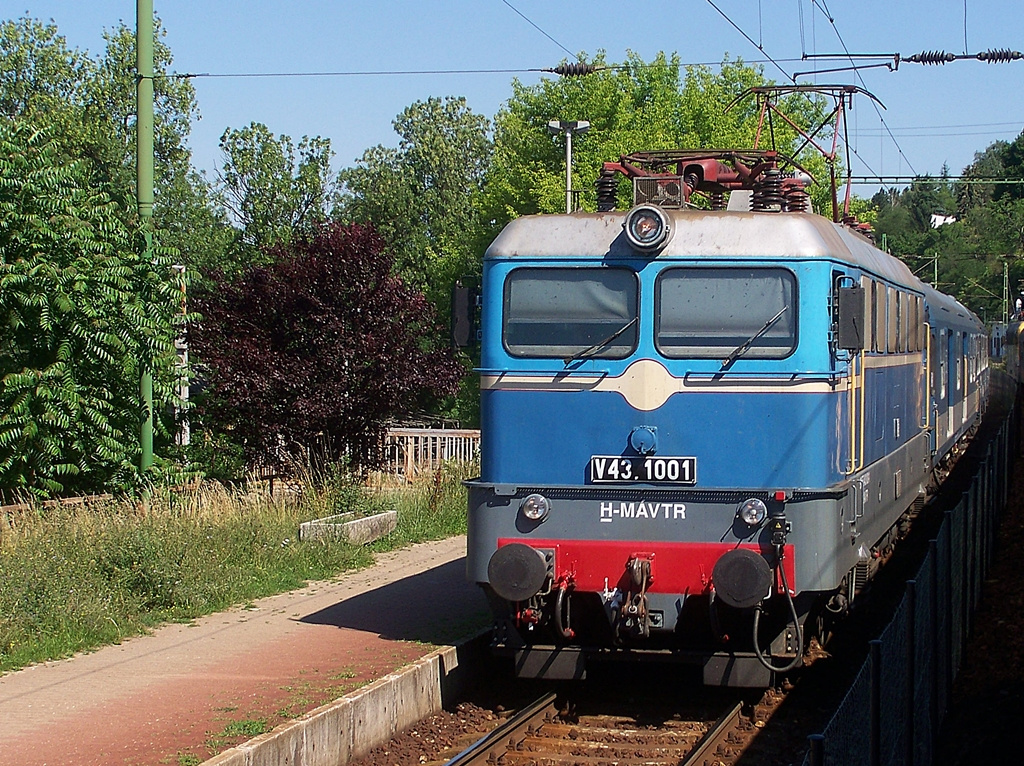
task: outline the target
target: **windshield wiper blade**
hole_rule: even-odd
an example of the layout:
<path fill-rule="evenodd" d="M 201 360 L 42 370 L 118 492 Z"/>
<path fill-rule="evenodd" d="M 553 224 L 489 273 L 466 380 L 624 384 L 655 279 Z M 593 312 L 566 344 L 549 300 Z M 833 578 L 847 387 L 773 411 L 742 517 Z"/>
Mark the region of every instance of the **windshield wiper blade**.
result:
<path fill-rule="evenodd" d="M 765 323 L 763 327 L 747 340 L 731 352 L 722 363 L 722 370 L 730 365 L 738 358 L 749 350 L 754 342 L 768 331 L 781 317 L 789 307 L 786 304 L 782 309 Z"/>
<path fill-rule="evenodd" d="M 635 316 L 631 320 L 608 337 L 589 347 L 581 350 L 570 356 L 565 357 L 563 361 L 566 366 L 575 361 L 588 358 L 611 343 L 623 334 L 631 327 L 638 322 L 639 316 Z"/>

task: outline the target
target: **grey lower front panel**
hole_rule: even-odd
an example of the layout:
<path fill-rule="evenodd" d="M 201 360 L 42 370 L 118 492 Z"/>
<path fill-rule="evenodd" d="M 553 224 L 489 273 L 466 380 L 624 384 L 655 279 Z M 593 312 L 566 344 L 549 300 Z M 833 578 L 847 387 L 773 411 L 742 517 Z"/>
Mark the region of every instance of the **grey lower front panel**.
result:
<path fill-rule="evenodd" d="M 662 544 L 759 545 L 770 547 L 770 534 L 765 525 L 752 529 L 737 519 L 737 507 L 749 497 L 759 497 L 773 509 L 772 493 L 765 490 L 642 490 L 608 487 L 506 487 L 475 481 L 466 483 L 469 489 L 467 561 L 467 579 L 480 583 L 488 583 L 488 564 L 501 539 L 534 546 L 534 541 L 636 542 L 640 548 Z M 854 516 L 847 487 L 817 491 L 789 491 L 789 498 L 782 505 L 791 528 L 786 542 L 795 552 L 795 582 L 789 585 L 800 590 L 828 590 L 836 588 L 850 566 L 838 565 L 836 548 L 842 544 L 848 548 L 848 528 L 844 530 L 844 518 Z M 541 523 L 527 521 L 519 509 L 525 497 L 537 491 L 549 499 L 551 508 L 548 518 Z M 613 587 L 622 570 L 601 572 L 597 579 L 607 578 Z M 675 600 L 688 597 L 691 593 L 672 593 L 665 608 L 670 613 Z M 665 629 L 674 628 L 674 615 L 666 613 Z"/>
<path fill-rule="evenodd" d="M 781 504 L 772 502 L 773 491 L 762 489 L 660 489 L 605 486 L 539 487 L 497 485 L 479 481 L 466 482 L 469 492 L 468 515 L 467 575 L 470 581 L 488 583 L 488 564 L 501 539 L 531 545 L 533 541 L 626 541 L 641 544 L 757 544 L 770 547 L 770 535 L 766 526 L 752 530 L 737 519 L 738 505 L 751 496 L 765 500 L 771 513 L 783 511 L 790 528 L 786 541 L 794 556 L 795 582 L 788 585 L 798 591 L 826 592 L 838 588 L 853 566 L 871 556 L 871 548 L 920 494 L 931 469 L 927 434 L 922 433 L 891 455 L 856 473 L 840 486 L 824 488 L 782 488 L 788 498 Z M 530 522 L 519 510 L 525 497 L 537 491 L 550 500 L 550 513 L 544 522 Z M 664 628 L 672 630 L 675 617 L 667 606 Z M 620 572 L 600 573 L 614 585 Z M 692 593 L 670 594 L 685 599 Z"/>

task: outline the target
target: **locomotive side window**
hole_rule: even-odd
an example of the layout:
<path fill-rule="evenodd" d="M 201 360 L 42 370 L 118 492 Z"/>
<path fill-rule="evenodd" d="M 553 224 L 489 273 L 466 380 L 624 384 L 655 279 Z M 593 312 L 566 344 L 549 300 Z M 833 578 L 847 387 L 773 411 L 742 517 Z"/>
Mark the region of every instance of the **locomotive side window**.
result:
<path fill-rule="evenodd" d="M 921 321 L 921 295 L 910 295 L 910 351 L 921 351 L 922 347 L 921 332 L 922 328 Z"/>
<path fill-rule="evenodd" d="M 917 335 L 918 337 L 917 350 L 922 352 L 925 348 L 926 338 L 926 332 L 925 323 L 926 319 L 923 304 L 923 300 L 921 296 L 916 296 L 917 312 Z"/>
<path fill-rule="evenodd" d="M 897 292 L 895 288 L 889 287 L 886 289 L 888 301 L 887 322 L 887 351 L 893 353 L 897 351 L 898 317 L 897 310 Z"/>
<path fill-rule="evenodd" d="M 629 356 L 636 349 L 638 338 L 638 281 L 636 273 L 627 269 L 595 268 L 521 268 L 511 271 L 504 285 L 503 344 L 511 355 L 550 358 L 560 358 L 586 351 L 588 357 L 620 359 Z"/>
<path fill-rule="evenodd" d="M 876 324 L 876 310 L 874 300 L 874 292 L 876 283 L 868 277 L 862 276 L 861 281 L 861 285 L 864 290 L 864 294 L 868 303 L 866 310 L 864 348 L 867 350 L 875 350 Z"/>
<path fill-rule="evenodd" d="M 659 274 L 655 290 L 655 344 L 661 354 L 670 358 L 723 358 L 749 342 L 742 355 L 746 358 L 784 358 L 795 350 L 797 342 L 797 291 L 795 274 L 787 270 L 776 268 L 670 268 Z"/>
<path fill-rule="evenodd" d="M 904 299 L 904 295 L 902 291 L 896 290 L 896 351 L 901 352 L 905 351 L 905 334 L 906 320 Z"/>
<path fill-rule="evenodd" d="M 887 334 L 886 325 L 886 289 L 885 285 L 876 281 L 873 283 L 875 328 L 874 337 L 875 341 L 873 350 L 881 352 L 885 352 L 885 347 Z"/>
<path fill-rule="evenodd" d="M 910 306 L 912 296 L 908 293 L 900 292 L 901 340 L 901 346 L 900 350 L 905 352 L 912 350 L 909 330 L 910 326 Z"/>

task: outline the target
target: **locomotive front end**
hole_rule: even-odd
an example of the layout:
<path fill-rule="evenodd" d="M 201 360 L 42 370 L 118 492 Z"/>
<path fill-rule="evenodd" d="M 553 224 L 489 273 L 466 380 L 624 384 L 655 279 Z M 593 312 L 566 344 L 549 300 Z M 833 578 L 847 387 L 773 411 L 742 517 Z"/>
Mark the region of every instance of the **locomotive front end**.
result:
<path fill-rule="evenodd" d="M 485 256 L 482 309 L 481 398 L 482 476 L 469 482 L 468 569 L 470 579 L 484 585 L 496 616 L 495 648 L 512 656 L 522 676 L 579 678 L 589 661 L 649 654 L 700 663 L 707 683 L 761 686 L 800 658 L 800 626 L 810 608 L 810 591 L 833 578 L 834 561 L 797 542 L 832 535 L 845 493 L 828 489 L 843 481 L 844 437 L 836 425 L 849 394 L 837 373 L 828 304 L 834 273 L 800 215 L 789 223 L 763 214 L 661 209 L 648 205 L 630 212 L 524 217 L 508 225 Z"/>

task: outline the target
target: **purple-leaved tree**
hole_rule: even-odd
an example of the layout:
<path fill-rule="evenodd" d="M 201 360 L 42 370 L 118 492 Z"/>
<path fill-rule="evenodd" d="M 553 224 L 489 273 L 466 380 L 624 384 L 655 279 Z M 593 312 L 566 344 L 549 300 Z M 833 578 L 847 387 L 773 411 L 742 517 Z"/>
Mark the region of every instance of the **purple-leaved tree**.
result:
<path fill-rule="evenodd" d="M 253 268 L 232 282 L 214 275 L 209 291 L 197 297 L 193 308 L 203 317 L 191 331 L 190 339 L 206 388 L 198 400 L 197 413 L 201 426 L 242 446 L 247 460 L 273 465 L 304 455 L 330 460 L 348 456 L 354 465 L 368 468 L 375 463 L 388 423 L 422 410 L 433 400 L 453 393 L 464 370 L 435 340 L 443 334 L 429 301 L 393 273 L 391 256 L 384 252 L 381 238 L 368 226 L 325 223 L 275 253 L 272 265 Z"/>

